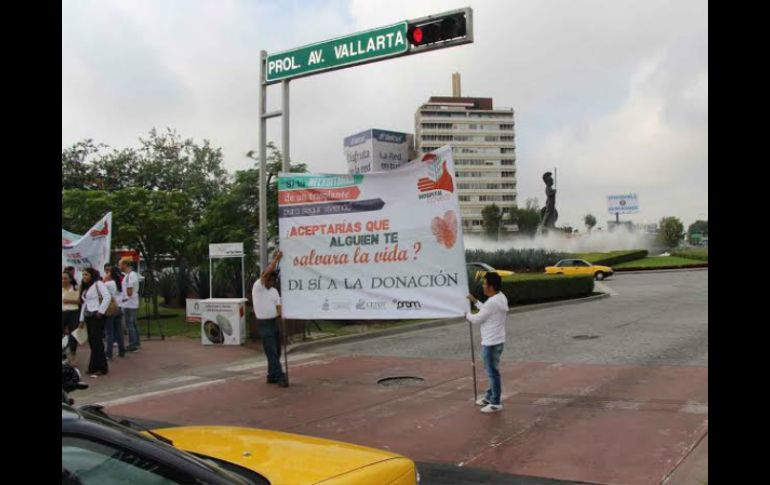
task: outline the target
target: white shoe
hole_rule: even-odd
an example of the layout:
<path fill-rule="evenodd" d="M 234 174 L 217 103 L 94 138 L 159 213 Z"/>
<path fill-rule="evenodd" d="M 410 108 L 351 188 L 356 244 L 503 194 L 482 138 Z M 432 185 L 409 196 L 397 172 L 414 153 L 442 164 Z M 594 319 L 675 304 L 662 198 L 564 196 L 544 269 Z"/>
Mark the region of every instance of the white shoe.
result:
<path fill-rule="evenodd" d="M 486 406 L 490 404 L 490 402 L 484 398 L 479 398 L 476 402 L 475 400 L 475 404 L 479 406 Z"/>
<path fill-rule="evenodd" d="M 480 411 L 483 413 L 493 413 L 500 412 L 503 408 L 502 404 L 497 405 L 491 404 L 486 405 L 488 406 L 483 407 Z"/>

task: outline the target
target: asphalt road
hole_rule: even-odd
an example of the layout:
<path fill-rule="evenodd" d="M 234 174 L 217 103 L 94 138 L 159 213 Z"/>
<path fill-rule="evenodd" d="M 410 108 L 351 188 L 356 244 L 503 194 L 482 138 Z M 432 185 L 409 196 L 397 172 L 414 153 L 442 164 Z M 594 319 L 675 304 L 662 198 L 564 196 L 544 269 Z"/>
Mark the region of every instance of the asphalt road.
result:
<path fill-rule="evenodd" d="M 506 344 L 501 358 L 512 361 L 611 364 L 708 366 L 708 271 L 617 275 L 601 284 L 613 294 L 612 298 L 509 315 Z M 409 357 L 468 359 L 470 350 L 467 322 L 371 340 L 339 345 L 325 349 L 325 353 Z M 480 336 L 476 327 L 474 340 L 478 347 Z"/>

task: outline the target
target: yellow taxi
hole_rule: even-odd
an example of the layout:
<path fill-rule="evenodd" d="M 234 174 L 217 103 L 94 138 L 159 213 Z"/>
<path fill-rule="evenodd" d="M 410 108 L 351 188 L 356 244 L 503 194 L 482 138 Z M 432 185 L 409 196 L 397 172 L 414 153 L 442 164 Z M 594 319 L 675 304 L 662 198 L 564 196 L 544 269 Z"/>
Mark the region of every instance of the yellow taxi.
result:
<path fill-rule="evenodd" d="M 505 270 L 498 270 L 485 263 L 481 262 L 470 262 L 472 263 L 467 263 L 467 267 L 469 274 L 474 274 L 474 281 L 481 281 L 487 272 L 495 272 L 499 274 L 502 278 L 513 275 L 515 273 L 513 271 Z"/>
<path fill-rule="evenodd" d="M 83 406 L 77 409 L 62 403 L 62 484 L 73 485 L 112 483 L 184 484 L 193 483 L 232 485 L 308 484 L 341 485 L 367 484 L 416 485 L 420 479 L 414 461 L 392 452 L 336 441 L 294 434 L 259 429 L 227 426 L 193 426 L 167 427 L 151 430 L 136 422 L 110 416 L 98 405 Z"/>
<path fill-rule="evenodd" d="M 600 281 L 614 274 L 614 270 L 610 267 L 606 266 L 594 265 L 582 259 L 565 259 L 560 261 L 553 266 L 545 267 L 545 274 L 582 275 L 590 275 L 595 277 L 595 279 Z"/>

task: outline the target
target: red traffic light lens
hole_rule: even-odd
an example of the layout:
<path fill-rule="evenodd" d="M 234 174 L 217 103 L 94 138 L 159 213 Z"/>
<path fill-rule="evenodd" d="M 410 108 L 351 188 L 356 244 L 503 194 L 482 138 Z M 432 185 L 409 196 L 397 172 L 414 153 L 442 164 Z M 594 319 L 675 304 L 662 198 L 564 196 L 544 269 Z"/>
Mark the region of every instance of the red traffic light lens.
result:
<path fill-rule="evenodd" d="M 412 41 L 417 44 L 420 44 L 423 40 L 423 32 L 421 28 L 420 27 L 416 27 L 412 32 Z"/>

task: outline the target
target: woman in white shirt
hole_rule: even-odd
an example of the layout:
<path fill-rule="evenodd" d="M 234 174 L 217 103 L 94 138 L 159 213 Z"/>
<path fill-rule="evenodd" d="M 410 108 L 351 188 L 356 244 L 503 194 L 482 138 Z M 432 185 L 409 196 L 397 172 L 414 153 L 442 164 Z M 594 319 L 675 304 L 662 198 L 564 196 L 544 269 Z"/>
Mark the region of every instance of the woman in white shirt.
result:
<path fill-rule="evenodd" d="M 94 378 L 108 373 L 108 367 L 104 349 L 105 319 L 106 313 L 112 297 L 108 288 L 100 279 L 100 275 L 98 271 L 92 268 L 85 268 L 82 274 L 81 291 L 82 307 L 80 319 L 80 326 L 85 325 L 88 333 L 88 341 L 91 351 L 88 372 L 90 377 Z"/>
<path fill-rule="evenodd" d="M 126 350 L 123 336 L 122 319 L 122 312 L 105 318 L 106 345 L 106 358 L 112 361 L 114 344 L 118 342 L 118 350 L 120 358 L 125 357 Z M 117 268 L 108 263 L 104 267 L 105 271 L 104 282 L 110 293 L 111 297 L 117 301 L 120 301 L 120 296 L 122 293 L 121 275 Z"/>

